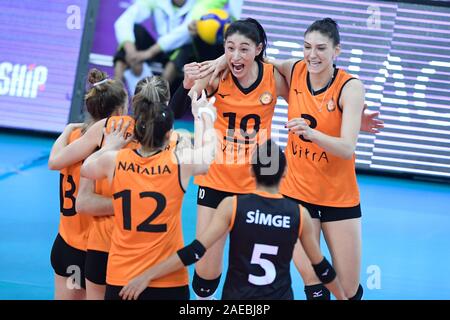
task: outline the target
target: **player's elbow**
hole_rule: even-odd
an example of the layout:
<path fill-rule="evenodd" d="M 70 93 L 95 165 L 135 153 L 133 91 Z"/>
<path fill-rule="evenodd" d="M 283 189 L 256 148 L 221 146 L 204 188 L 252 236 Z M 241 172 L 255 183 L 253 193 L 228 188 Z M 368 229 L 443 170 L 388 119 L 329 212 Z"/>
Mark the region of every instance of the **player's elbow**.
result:
<path fill-rule="evenodd" d="M 51 170 L 60 170 L 64 168 L 57 160 L 52 157 L 50 157 L 48 161 L 48 168 Z"/>
<path fill-rule="evenodd" d="M 346 160 L 349 160 L 353 158 L 355 150 L 355 148 L 350 146 L 346 146 L 342 152 L 341 157 Z"/>

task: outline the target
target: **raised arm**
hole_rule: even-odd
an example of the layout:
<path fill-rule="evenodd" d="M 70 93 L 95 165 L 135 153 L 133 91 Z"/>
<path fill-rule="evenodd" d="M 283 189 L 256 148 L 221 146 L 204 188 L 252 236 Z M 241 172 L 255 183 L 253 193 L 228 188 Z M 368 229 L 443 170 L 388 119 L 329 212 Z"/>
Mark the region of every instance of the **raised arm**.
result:
<path fill-rule="evenodd" d="M 312 264 L 317 276 L 323 283 L 333 294 L 338 300 L 346 300 L 346 298 L 343 289 L 333 268 L 324 257 L 321 252 L 319 244 L 315 238 L 311 218 L 307 209 L 303 207 L 302 210 L 302 230 L 299 238 L 304 249 L 308 257 Z"/>
<path fill-rule="evenodd" d="M 343 107 L 343 112 L 340 135 L 339 137 L 333 137 L 325 134 L 315 129 L 310 128 L 303 118 L 299 118 L 291 119 L 287 124 L 287 128 L 291 130 L 293 133 L 301 135 L 306 139 L 310 140 L 324 149 L 324 150 L 344 159 L 352 159 L 356 146 L 358 135 L 361 125 L 361 118 L 363 110 L 365 93 L 363 84 L 360 80 L 355 79 L 348 82 L 345 86 L 342 91 L 341 99 L 339 103 Z"/>
<path fill-rule="evenodd" d="M 111 121 L 111 126 L 108 134 L 104 129 L 104 144 L 101 149 L 90 155 L 84 162 L 81 168 L 81 176 L 93 180 L 99 180 L 108 178 L 111 183 L 114 172 L 116 156 L 119 150 L 126 145 L 133 139 L 132 135 L 126 138 L 125 135 L 130 124 L 130 120 L 123 124 L 123 119 L 120 119 L 116 126 L 115 121 Z"/>
<path fill-rule="evenodd" d="M 52 170 L 60 170 L 85 159 L 99 146 L 103 133 L 103 129 L 106 119 L 104 119 L 97 122 L 93 125 L 78 139 L 77 139 L 68 145 L 68 138 L 71 133 L 67 134 L 66 129 L 55 142 L 52 148 L 48 163 L 48 167 Z"/>
<path fill-rule="evenodd" d="M 115 120 L 112 120 L 110 125 L 109 132 L 107 132 L 106 127 L 102 129 L 103 133 L 104 141 L 102 148 L 96 152 L 92 154 L 84 161 L 84 165 L 86 165 L 93 161 L 97 159 L 104 153 L 111 151 L 117 151 L 124 147 L 133 140 L 133 135 L 128 136 L 125 138 L 127 130 L 131 123 L 131 121 L 124 122 L 122 118 L 116 124 Z"/>
<path fill-rule="evenodd" d="M 267 63 L 273 64 L 280 74 L 285 78 L 288 87 L 289 89 L 292 72 L 293 65 L 299 60 L 297 59 L 280 60 L 276 59 L 269 59 L 268 58 Z"/>
<path fill-rule="evenodd" d="M 229 229 L 233 212 L 233 205 L 237 197 L 227 197 L 220 203 L 214 216 L 206 231 L 190 244 L 182 248 L 165 260 L 154 266 L 148 269 L 140 275 L 129 281 L 129 283 L 123 288 L 119 294 L 124 300 L 136 300 L 139 296 L 148 286 L 151 281 L 160 278 L 181 268 L 190 265 L 199 261 L 204 254 L 214 243 L 225 235 Z"/>
<path fill-rule="evenodd" d="M 205 92 L 202 93 L 202 97 L 197 100 L 197 94 L 193 92 L 192 111 L 195 120 L 194 127 L 194 148 L 177 148 L 176 153 L 181 165 L 181 179 L 183 186 L 187 186 L 190 176 L 206 173 L 215 156 L 217 138 L 214 128 L 214 122 L 216 118 L 216 110 L 213 104 L 215 100 L 213 96 L 208 102 Z"/>
<path fill-rule="evenodd" d="M 188 94 L 191 98 L 192 102 L 194 100 L 193 98 L 193 94 L 196 93 L 198 97 L 199 96 L 201 95 L 204 90 L 206 90 L 209 96 L 210 95 L 218 88 L 219 82 L 219 78 L 213 79 L 211 74 L 208 75 L 200 79 L 196 80 L 194 85 L 190 90 Z M 209 83 L 212 82 L 212 84 Z"/>
<path fill-rule="evenodd" d="M 207 70 L 202 72 L 202 63 L 193 62 L 188 64 L 184 65 L 183 69 L 184 73 L 184 78 L 183 82 L 175 92 L 173 96 L 170 101 L 169 106 L 173 111 L 176 119 L 181 118 L 191 107 L 191 98 L 188 94 L 190 90 L 195 84 L 196 80 L 202 79 L 208 75 L 212 72 Z"/>
<path fill-rule="evenodd" d="M 277 95 L 283 97 L 288 103 L 289 89 L 288 85 L 286 81 L 286 80 L 282 74 L 275 68 L 274 72 L 276 84 Z"/>

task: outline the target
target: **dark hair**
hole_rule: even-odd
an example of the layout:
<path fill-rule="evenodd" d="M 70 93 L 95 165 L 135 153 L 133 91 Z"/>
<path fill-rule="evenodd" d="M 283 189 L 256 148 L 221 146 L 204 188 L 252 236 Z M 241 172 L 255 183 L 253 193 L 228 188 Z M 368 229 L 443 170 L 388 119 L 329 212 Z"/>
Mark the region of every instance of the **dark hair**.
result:
<path fill-rule="evenodd" d="M 248 18 L 243 20 L 238 20 L 231 23 L 227 29 L 224 36 L 225 40 L 230 36 L 236 33 L 238 33 L 253 41 L 257 45 L 262 44 L 262 48 L 261 53 L 254 59 L 262 62 L 264 58 L 267 45 L 267 37 L 265 31 L 261 25 L 256 19 Z"/>
<path fill-rule="evenodd" d="M 165 136 L 168 131 L 172 129 L 174 120 L 173 112 L 165 103 L 152 101 L 141 92 L 133 97 L 133 107 L 135 114 L 135 123 L 134 134 L 139 143 L 144 147 L 150 148 L 150 149 L 162 147 L 165 141 Z"/>
<path fill-rule="evenodd" d="M 339 28 L 337 22 L 330 18 L 325 18 L 321 20 L 317 20 L 307 28 L 304 35 L 314 31 L 317 31 L 326 36 L 332 39 L 334 47 L 341 43 L 340 42 Z"/>
<path fill-rule="evenodd" d="M 124 86 L 121 81 L 109 79 L 107 74 L 97 69 L 94 68 L 89 71 L 88 78 L 88 82 L 90 83 L 91 87 L 85 96 L 85 102 L 87 110 L 95 121 L 111 116 L 114 112 L 127 103 L 127 93 Z"/>
<path fill-rule="evenodd" d="M 137 83 L 134 94 L 135 95 L 139 93 L 144 89 L 144 93 L 148 98 L 150 100 L 154 102 L 159 102 L 168 103 L 170 99 L 170 88 L 169 84 L 167 80 L 160 76 L 150 76 L 142 79 Z"/>
<path fill-rule="evenodd" d="M 257 183 L 266 186 L 273 186 L 279 184 L 284 172 L 286 165 L 286 159 L 284 153 L 280 148 L 277 143 L 270 139 L 262 144 L 258 144 L 253 154 L 252 165 L 252 169 L 255 175 Z"/>

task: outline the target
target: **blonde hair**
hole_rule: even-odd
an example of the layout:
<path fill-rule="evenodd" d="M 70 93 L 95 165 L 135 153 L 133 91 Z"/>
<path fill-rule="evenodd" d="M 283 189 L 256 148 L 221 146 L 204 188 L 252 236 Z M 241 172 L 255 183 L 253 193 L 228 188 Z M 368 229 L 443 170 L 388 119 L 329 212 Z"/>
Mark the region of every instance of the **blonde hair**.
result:
<path fill-rule="evenodd" d="M 168 81 L 160 76 L 151 76 L 140 80 L 137 84 L 134 95 L 141 94 L 146 97 L 150 101 L 155 102 L 168 103 L 170 99 L 170 87 Z"/>
<path fill-rule="evenodd" d="M 165 134 L 172 129 L 174 119 L 172 110 L 167 106 L 170 99 L 170 92 L 169 83 L 163 78 L 159 76 L 147 77 L 139 81 L 136 87 L 132 102 L 135 121 L 134 135 L 141 145 L 152 149 L 162 147 L 165 141 Z"/>

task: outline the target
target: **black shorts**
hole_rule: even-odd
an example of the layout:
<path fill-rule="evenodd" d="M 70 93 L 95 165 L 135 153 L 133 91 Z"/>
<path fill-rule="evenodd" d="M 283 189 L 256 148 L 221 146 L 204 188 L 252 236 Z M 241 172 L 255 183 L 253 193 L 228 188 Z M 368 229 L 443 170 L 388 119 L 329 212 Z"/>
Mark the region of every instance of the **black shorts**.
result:
<path fill-rule="evenodd" d="M 237 195 L 236 193 L 227 192 L 201 186 L 200 185 L 198 189 L 197 200 L 197 205 L 200 205 L 211 208 L 216 209 L 222 200 L 227 197 Z"/>
<path fill-rule="evenodd" d="M 159 288 L 153 287 L 149 287 L 142 292 L 139 296 L 138 300 L 189 300 L 190 298 L 189 286 L 187 285 L 185 286 L 177 287 Z M 123 286 L 106 285 L 105 300 L 122 300 L 118 293 L 122 290 Z"/>
<path fill-rule="evenodd" d="M 85 269 L 86 279 L 98 285 L 106 285 L 106 275 L 108 256 L 107 252 L 92 250 L 87 250 L 86 257 L 86 262 Z"/>
<path fill-rule="evenodd" d="M 305 207 L 309 211 L 311 218 L 318 219 L 322 222 L 329 222 L 346 220 L 350 219 L 359 218 L 362 216 L 360 204 L 356 206 L 352 207 L 333 207 L 317 205 L 308 203 L 301 200 L 295 199 L 287 196 L 283 196 L 290 199 Z"/>
<path fill-rule="evenodd" d="M 67 244 L 64 240 L 59 233 L 58 234 L 53 244 L 51 252 L 51 264 L 54 270 L 55 274 L 64 277 L 69 277 L 74 276 L 74 274 L 78 269 L 80 273 L 78 277 L 74 277 L 75 280 L 80 278 L 80 284 L 79 284 L 81 288 L 86 288 L 85 279 L 85 268 L 86 252 L 82 250 L 77 249 Z"/>

